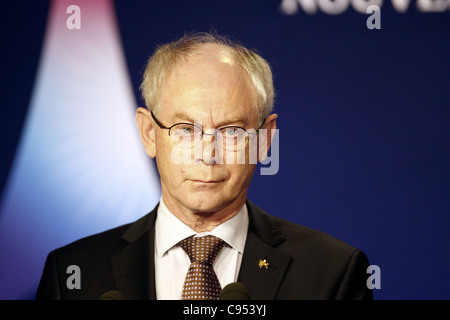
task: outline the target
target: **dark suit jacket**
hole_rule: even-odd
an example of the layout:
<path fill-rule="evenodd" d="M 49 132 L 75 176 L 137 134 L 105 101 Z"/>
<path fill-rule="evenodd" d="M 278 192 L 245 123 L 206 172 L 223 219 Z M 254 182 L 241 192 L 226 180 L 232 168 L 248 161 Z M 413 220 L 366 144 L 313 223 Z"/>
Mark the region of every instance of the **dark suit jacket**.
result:
<path fill-rule="evenodd" d="M 274 217 L 269 215 L 248 200 L 249 228 L 238 281 L 246 285 L 253 300 L 264 299 L 372 299 L 372 291 L 366 287 L 368 260 L 361 251 L 327 234 Z M 37 293 L 36 299 L 97 299 L 106 291 L 117 290 L 125 294 L 128 299 L 155 299 L 154 262 L 154 227 L 157 210 L 157 206 L 152 212 L 133 223 L 82 239 L 50 253 L 47 259 Z M 81 289 L 67 289 L 66 281 L 72 275 L 66 271 L 69 265 L 79 265 L 81 276 Z M 258 264 L 265 259 L 268 264 L 267 268 Z"/>

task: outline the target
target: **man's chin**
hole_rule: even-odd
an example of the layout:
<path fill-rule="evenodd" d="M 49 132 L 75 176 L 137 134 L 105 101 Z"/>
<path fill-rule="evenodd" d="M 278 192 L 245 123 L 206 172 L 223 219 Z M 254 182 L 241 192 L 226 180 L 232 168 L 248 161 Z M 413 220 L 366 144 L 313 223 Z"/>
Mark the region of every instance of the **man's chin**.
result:
<path fill-rule="evenodd" d="M 203 200 L 191 201 L 188 202 L 186 207 L 188 207 L 191 211 L 196 213 L 199 214 L 210 214 L 216 212 L 220 210 L 224 207 L 223 203 L 217 201 L 213 201 L 206 199 L 201 199 Z"/>
<path fill-rule="evenodd" d="M 186 208 L 188 208 L 191 212 L 208 214 L 216 212 L 228 206 L 232 201 L 223 196 L 223 193 L 217 192 L 213 192 L 210 190 L 208 191 L 203 191 L 195 192 L 195 194 L 185 198 L 182 202 Z"/>

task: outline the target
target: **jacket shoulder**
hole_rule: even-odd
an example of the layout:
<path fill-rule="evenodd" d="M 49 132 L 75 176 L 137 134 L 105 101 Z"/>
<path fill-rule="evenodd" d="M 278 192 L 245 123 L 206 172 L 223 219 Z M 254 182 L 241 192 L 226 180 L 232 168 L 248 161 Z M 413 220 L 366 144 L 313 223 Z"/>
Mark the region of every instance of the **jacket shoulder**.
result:
<path fill-rule="evenodd" d="M 299 224 L 278 217 L 270 216 L 273 222 L 281 231 L 285 235 L 287 244 L 291 243 L 296 244 L 300 244 L 303 246 L 323 250 L 338 252 L 341 254 L 347 254 L 351 255 L 357 248 L 328 233 Z"/>
<path fill-rule="evenodd" d="M 143 236 L 153 225 L 155 215 L 153 211 L 134 222 L 122 225 L 93 235 L 82 238 L 52 251 L 47 258 L 37 292 L 36 299 L 97 299 L 101 293 L 105 292 L 114 288 L 115 283 L 112 259 L 116 254 L 122 252 L 128 248 L 129 244 Z M 66 281 L 70 275 L 67 270 L 75 265 L 81 274 L 81 286 L 82 290 L 70 290 L 67 288 Z"/>
<path fill-rule="evenodd" d="M 262 234 L 267 233 L 276 234 L 280 240 L 281 246 L 292 245 L 296 247 L 318 247 L 331 248 L 334 250 L 344 251 L 350 253 L 357 249 L 356 248 L 345 242 L 325 232 L 302 225 L 270 214 L 249 201 L 248 202 L 253 222 L 260 230 L 264 228 L 268 231 L 264 232 L 258 232 Z"/>
<path fill-rule="evenodd" d="M 66 254 L 76 254 L 78 251 L 84 255 L 88 255 L 90 253 L 96 254 L 103 253 L 101 254 L 111 253 L 116 250 L 121 248 L 122 246 L 134 241 L 142 235 L 147 230 L 152 227 L 156 216 L 155 212 L 156 208 L 154 210 L 133 222 L 126 224 L 98 233 L 79 239 L 55 250 L 57 252 L 63 252 Z"/>
<path fill-rule="evenodd" d="M 59 255 L 61 254 L 68 255 L 73 255 L 78 253 L 82 253 L 84 255 L 89 255 L 89 253 L 94 253 L 98 254 L 100 249 L 105 253 L 111 251 L 120 246 L 121 241 L 121 237 L 131 224 L 126 224 L 104 231 L 91 235 L 84 237 L 58 248 L 53 251 Z"/>
<path fill-rule="evenodd" d="M 269 232 L 277 237 L 278 241 L 273 243 L 273 247 L 289 256 L 291 260 L 278 294 L 278 299 L 372 299 L 372 293 L 366 286 L 367 275 L 366 271 L 369 264 L 367 257 L 362 251 L 347 243 L 327 233 L 270 215 L 255 205 L 250 204 L 252 219 L 257 221 L 256 224 L 265 225 L 266 234 Z M 257 230 L 262 231 L 262 227 L 258 225 Z"/>

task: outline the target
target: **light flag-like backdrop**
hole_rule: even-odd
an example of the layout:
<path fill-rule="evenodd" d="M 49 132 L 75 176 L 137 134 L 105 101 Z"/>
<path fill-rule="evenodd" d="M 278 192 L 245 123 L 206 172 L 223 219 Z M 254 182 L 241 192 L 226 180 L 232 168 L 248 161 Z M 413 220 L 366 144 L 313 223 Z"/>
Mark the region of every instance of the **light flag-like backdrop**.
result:
<path fill-rule="evenodd" d="M 73 1 L 59 0 L 51 3 L 43 49 L 30 105 L 20 142 L 3 198 L 0 223 L 0 250 L 2 254 L 0 266 L 0 298 L 22 298 L 33 297 L 46 255 L 49 251 L 82 237 L 132 221 L 141 216 L 156 204 L 160 197 L 159 183 L 154 166 L 143 150 L 135 123 L 136 100 L 132 90 L 118 30 L 116 16 L 113 5 L 109 0 L 76 1 L 82 8 L 82 32 L 72 32 L 67 9 Z"/>

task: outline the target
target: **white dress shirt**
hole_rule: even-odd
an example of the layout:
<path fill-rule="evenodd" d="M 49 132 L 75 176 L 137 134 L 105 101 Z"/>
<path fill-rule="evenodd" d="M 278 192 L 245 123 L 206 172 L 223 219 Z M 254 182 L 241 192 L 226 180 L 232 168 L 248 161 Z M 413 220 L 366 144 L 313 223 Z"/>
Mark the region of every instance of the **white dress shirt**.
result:
<path fill-rule="evenodd" d="M 214 261 L 213 266 L 219 281 L 222 288 L 228 284 L 237 281 L 248 230 L 248 215 L 247 208 L 245 204 L 237 214 L 230 219 L 221 224 L 209 232 L 197 233 L 182 222 L 169 211 L 161 198 L 157 213 L 155 225 L 155 276 L 156 298 L 159 300 L 180 300 L 184 283 L 190 264 L 190 260 L 188 256 L 181 247 L 176 246 L 179 241 L 191 236 L 199 236 L 212 235 L 225 241 L 225 245 Z"/>

